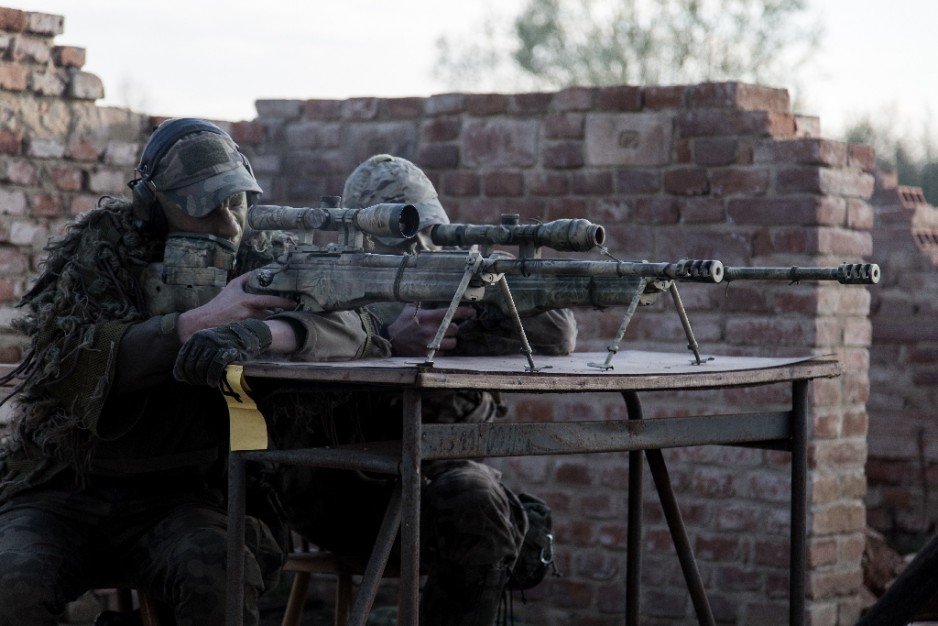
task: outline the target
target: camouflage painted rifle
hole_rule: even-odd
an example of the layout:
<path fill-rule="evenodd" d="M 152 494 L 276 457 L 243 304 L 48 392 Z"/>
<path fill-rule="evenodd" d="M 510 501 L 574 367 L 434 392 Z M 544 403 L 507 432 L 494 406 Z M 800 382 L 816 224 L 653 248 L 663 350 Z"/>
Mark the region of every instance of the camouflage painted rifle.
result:
<path fill-rule="evenodd" d="M 339 242 L 322 248 L 304 240 L 275 263 L 257 270 L 246 283 L 249 291 L 297 298 L 305 310 L 316 312 L 348 309 L 378 302 L 428 303 L 449 305 L 434 341 L 428 347 L 427 363 L 431 361 L 460 302 L 480 302 L 497 307 L 514 321 L 531 369 L 535 369 L 520 318 L 553 309 L 588 306 L 594 308 L 627 305 L 627 311 L 609 350 L 607 361 L 596 366 L 608 369 L 637 305 L 653 303 L 661 291 L 671 293 L 696 361 L 701 362 L 699 350 L 675 282 L 719 283 L 725 280 L 834 280 L 846 284 L 873 284 L 879 281 L 879 267 L 873 264 L 844 264 L 837 267 L 807 268 L 727 268 L 718 260 L 681 260 L 676 263 L 614 260 L 604 248 L 605 234 L 603 227 L 582 219 L 563 219 L 541 224 L 519 224 L 517 216 L 504 216 L 500 225 L 445 224 L 433 226 L 429 233 L 434 245 L 472 247 L 471 251 L 438 251 L 399 255 L 365 253 L 362 235 L 410 239 L 416 234 L 419 217 L 413 205 L 383 204 L 363 209 L 347 209 L 334 207 L 300 208 L 265 205 L 252 206 L 248 218 L 251 228 L 291 230 L 303 233 L 312 230 L 339 231 Z M 560 251 L 585 252 L 599 247 L 610 260 L 541 259 L 543 246 Z M 518 258 L 491 251 L 494 245 L 518 246 Z"/>

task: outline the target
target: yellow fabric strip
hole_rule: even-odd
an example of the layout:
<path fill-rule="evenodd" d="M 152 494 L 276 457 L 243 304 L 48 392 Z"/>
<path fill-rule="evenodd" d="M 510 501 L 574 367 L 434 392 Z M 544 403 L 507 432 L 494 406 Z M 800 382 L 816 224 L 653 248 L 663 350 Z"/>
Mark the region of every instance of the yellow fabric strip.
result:
<path fill-rule="evenodd" d="M 239 365 L 227 365 L 226 370 L 226 379 L 231 389 L 224 394 L 228 406 L 230 426 L 230 451 L 253 450 L 262 450 L 268 448 L 268 433 L 265 419 L 250 395 L 250 389 L 244 378 L 243 367 Z"/>

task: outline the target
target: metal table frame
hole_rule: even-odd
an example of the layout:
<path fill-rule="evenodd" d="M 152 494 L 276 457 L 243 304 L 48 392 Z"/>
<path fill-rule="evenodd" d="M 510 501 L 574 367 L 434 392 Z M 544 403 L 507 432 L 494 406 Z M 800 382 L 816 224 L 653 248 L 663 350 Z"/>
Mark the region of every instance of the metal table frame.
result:
<path fill-rule="evenodd" d="M 338 364 L 318 363 L 246 363 L 244 372 L 249 376 L 342 385 L 392 386 L 403 392 L 403 441 L 356 447 L 231 452 L 229 462 L 228 625 L 242 624 L 244 561 L 245 461 L 255 460 L 333 468 L 366 470 L 400 476 L 400 481 L 388 507 L 350 615 L 349 624 L 364 624 L 399 529 L 401 538 L 399 624 L 418 623 L 421 464 L 423 460 L 629 451 L 628 517 L 625 615 L 628 626 L 639 624 L 641 552 L 642 452 L 646 456 L 699 623 L 715 623 L 671 484 L 661 449 L 671 447 L 722 444 L 791 451 L 790 625 L 805 624 L 806 521 L 807 509 L 807 391 L 809 379 L 840 375 L 840 366 L 834 359 L 764 360 L 768 366 L 739 369 L 731 367 L 742 358 L 717 357 L 729 370 L 703 366 L 690 373 L 621 373 L 586 369 L 585 363 L 603 359 L 604 354 L 577 353 L 573 355 L 583 370 L 569 373 L 570 357 L 539 358 L 545 364 L 560 363 L 560 368 L 524 373 L 520 360 L 518 368 L 486 368 L 485 362 L 505 364 L 505 359 L 439 358 L 433 368 L 424 368 L 406 358 Z M 425 424 L 420 420 L 422 391 L 436 389 L 473 389 L 518 392 L 572 393 L 610 391 L 624 395 L 627 420 L 550 423 Z M 638 392 L 755 386 L 776 383 L 791 383 L 791 408 L 787 411 L 644 419 Z"/>

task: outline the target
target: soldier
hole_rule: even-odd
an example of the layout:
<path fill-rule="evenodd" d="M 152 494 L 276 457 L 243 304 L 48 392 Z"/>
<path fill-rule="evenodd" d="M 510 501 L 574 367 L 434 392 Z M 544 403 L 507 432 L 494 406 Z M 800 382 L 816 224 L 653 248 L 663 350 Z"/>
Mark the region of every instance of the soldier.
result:
<path fill-rule="evenodd" d="M 421 602 L 421 624 L 490 625 L 497 615 L 499 603 L 524 540 L 529 520 L 518 497 L 501 483 L 499 472 L 483 463 L 468 461 L 430 461 L 423 465 L 422 514 L 422 564 L 428 575 Z M 289 525 L 320 547 L 344 554 L 368 555 L 392 487 L 391 480 L 362 473 L 290 467 L 279 470 L 279 489 Z M 261 401 L 262 411 L 273 421 L 272 436 L 281 447 L 290 447 L 400 439 L 401 396 L 389 394 L 321 394 L 314 403 L 289 398 L 290 392 L 282 389 Z M 383 202 L 405 202 L 416 206 L 420 214 L 420 233 L 415 241 L 384 239 L 370 243 L 374 252 L 397 254 L 432 249 L 427 233 L 432 225 L 450 223 L 431 182 L 412 162 L 399 157 L 376 155 L 358 166 L 345 183 L 343 206 L 360 208 Z M 494 355 L 519 353 L 522 345 L 511 322 L 494 308 L 461 306 L 447 329 L 441 350 L 448 355 Z M 396 356 L 423 356 L 442 319 L 445 309 L 391 303 L 367 307 L 382 321 L 381 331 Z M 422 417 L 426 423 L 487 422 L 504 410 L 494 393 L 475 391 L 447 391 L 424 396 Z M 576 337 L 575 321 L 570 311 L 562 310 L 542 314 L 523 321 L 533 349 L 542 354 L 567 354 L 573 350 Z M 297 419 L 297 410 L 304 410 L 303 419 Z"/>
<path fill-rule="evenodd" d="M 73 224 L 63 238 L 49 244 L 43 273 L 21 302 L 28 314 L 17 325 L 29 338 L 29 351 L 15 374 L 18 395 L 13 430 L 0 455 L 0 625 L 53 625 L 67 603 L 90 587 L 119 579 L 170 605 L 179 625 L 220 624 L 225 613 L 227 409 L 221 394 L 214 389 L 227 363 L 266 352 L 310 359 L 341 359 L 388 354 L 388 343 L 377 336 L 375 322 L 368 312 L 345 312 L 322 315 L 271 311 L 295 308 L 291 300 L 243 292 L 244 271 L 271 260 L 277 243 L 265 237 L 242 237 L 248 205 L 261 190 L 233 140 L 216 126 L 202 120 L 178 119 L 162 123 L 149 139 L 132 186 L 133 200 L 106 197 Z M 245 624 L 257 624 L 256 600 L 282 562 L 282 553 L 263 521 L 247 519 Z"/>

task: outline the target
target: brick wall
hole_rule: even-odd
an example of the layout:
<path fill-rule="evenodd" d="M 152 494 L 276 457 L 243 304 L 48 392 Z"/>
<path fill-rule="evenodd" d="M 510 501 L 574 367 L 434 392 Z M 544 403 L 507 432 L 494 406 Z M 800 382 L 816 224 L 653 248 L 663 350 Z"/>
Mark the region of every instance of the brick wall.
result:
<path fill-rule="evenodd" d="M 898 186 L 893 176 L 878 176 L 873 202 L 875 209 L 874 245 L 877 259 L 883 266 L 883 283 L 875 290 L 871 308 L 874 342 L 871 349 L 870 375 L 871 379 L 868 478 L 870 485 L 867 501 L 869 524 L 886 534 L 900 549 L 916 549 L 924 537 L 934 532 L 938 509 L 938 447 L 935 443 L 938 432 L 934 417 L 938 398 L 938 335 L 934 322 L 938 307 L 938 209 L 928 204 L 920 189 Z"/>
<path fill-rule="evenodd" d="M 611 251 L 622 258 L 677 259 L 683 257 L 718 258 L 729 264 L 831 264 L 871 255 L 871 150 L 817 138 L 818 120 L 792 115 L 786 91 L 739 84 L 708 84 L 683 87 L 573 88 L 556 93 L 504 94 L 445 94 L 427 98 L 261 101 L 246 145 L 270 200 L 300 207 L 341 192 L 346 173 L 370 154 L 387 151 L 410 158 L 428 171 L 454 221 L 492 221 L 505 211 L 541 219 L 581 216 L 606 225 Z M 810 591 L 813 624 L 852 623 L 857 615 L 861 574 L 868 350 L 870 334 L 867 290 L 827 285 L 762 285 L 735 283 L 729 287 L 682 286 L 682 293 L 705 353 L 765 355 L 838 354 L 847 372 L 841 379 L 816 382 L 812 388 Z M 672 450 L 667 455 L 714 609 L 720 621 L 755 624 L 782 623 L 787 613 L 788 454 L 714 447 Z M 530 603 L 517 610 L 533 623 L 621 624 L 627 469 L 625 458 L 610 456 L 514 459 L 499 462 L 510 484 L 546 496 L 555 510 L 560 569 L 566 574 L 527 594 Z M 692 608 L 652 489 L 647 490 L 643 612 L 646 623 L 693 622 Z M 787 401 L 787 388 L 768 388 L 646 398 L 650 415 L 678 415 L 693 411 L 781 405 Z M 557 400 L 545 395 L 514 399 L 515 419 L 603 419 L 623 414 L 618 396 L 570 396 Z M 686 343 L 671 305 L 663 301 L 637 315 L 627 337 L 629 347 L 681 351 Z M 579 312 L 580 349 L 603 349 L 622 313 Z"/>
<path fill-rule="evenodd" d="M 317 203 L 320 195 L 341 193 L 344 177 L 359 161 L 376 152 L 395 152 L 426 167 L 454 221 L 491 221 L 504 211 L 530 218 L 586 217 L 607 227 L 610 250 L 619 257 L 675 260 L 682 257 L 717 258 L 729 264 L 831 264 L 870 256 L 872 154 L 867 148 L 819 139 L 817 119 L 792 115 L 786 91 L 729 83 L 668 87 L 573 88 L 556 93 L 502 94 L 446 94 L 425 98 L 259 101 L 257 120 L 226 125 L 249 154 L 269 201 L 301 206 Z M 837 354 L 847 374 L 812 385 L 810 564 L 810 609 L 813 624 L 851 624 L 858 612 L 862 545 L 869 323 L 867 290 L 833 285 L 686 286 L 681 291 L 705 353 L 766 355 Z M 83 51 L 51 45 L 63 22 L 59 17 L 0 8 L 0 267 L 0 324 L 8 328 L 13 303 L 35 272 L 42 244 L 74 214 L 91 207 L 99 194 L 120 192 L 153 119 L 129 111 L 96 106 L 101 81 L 80 70 Z M 711 447 L 668 451 L 669 466 L 719 621 L 753 624 L 783 623 L 787 614 L 788 454 Z M 510 485 L 544 495 L 554 507 L 559 563 L 564 576 L 539 586 L 515 612 L 534 624 L 618 624 L 622 622 L 627 468 L 624 458 L 606 455 L 593 457 L 523 458 L 499 462 Z M 646 511 L 643 624 L 693 622 L 692 608 L 650 483 Z M 785 405 L 787 388 L 766 388 L 645 398 L 647 414 L 660 416 Z M 514 419 L 605 419 L 623 413 L 618 396 L 570 396 L 555 401 L 544 395 L 514 398 Z M 638 314 L 629 331 L 627 347 L 683 351 L 683 334 L 673 309 L 663 301 Z M 618 324 L 619 313 L 580 312 L 581 349 L 602 349 Z M 19 340 L 6 332 L 0 335 L 0 352 L 8 360 L 19 359 Z"/>

